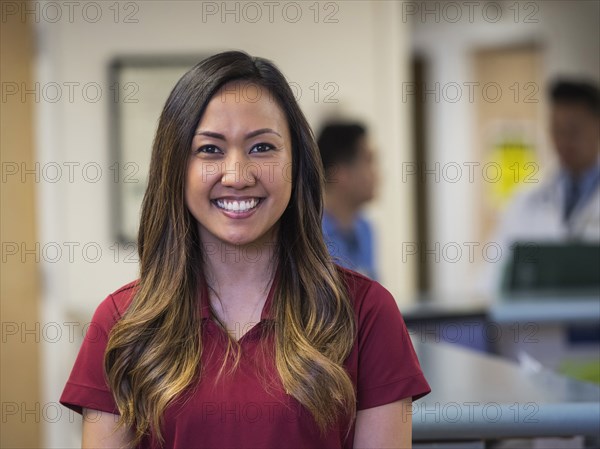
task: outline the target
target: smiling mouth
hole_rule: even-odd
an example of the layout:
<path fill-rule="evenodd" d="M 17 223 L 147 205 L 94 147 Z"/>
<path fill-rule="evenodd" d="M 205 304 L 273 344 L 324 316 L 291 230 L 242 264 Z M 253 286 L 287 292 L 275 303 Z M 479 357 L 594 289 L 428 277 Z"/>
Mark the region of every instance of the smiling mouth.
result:
<path fill-rule="evenodd" d="M 245 200 L 230 200 L 220 199 L 212 200 L 210 201 L 219 208 L 228 212 L 239 213 L 243 213 L 251 211 L 257 207 L 263 200 L 262 198 L 252 198 Z"/>

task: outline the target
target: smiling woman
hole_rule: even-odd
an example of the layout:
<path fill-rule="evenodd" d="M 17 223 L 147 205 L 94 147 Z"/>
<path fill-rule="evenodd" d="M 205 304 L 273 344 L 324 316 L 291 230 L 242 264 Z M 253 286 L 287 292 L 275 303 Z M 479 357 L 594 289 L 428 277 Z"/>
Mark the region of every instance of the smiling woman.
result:
<path fill-rule="evenodd" d="M 240 447 L 293 448 L 411 447 L 411 401 L 429 392 L 400 313 L 391 294 L 378 283 L 332 263 L 321 232 L 323 171 L 314 137 L 283 75 L 271 62 L 239 52 L 225 52 L 206 59 L 184 75 L 171 92 L 161 116 L 153 148 L 148 187 L 144 199 L 139 232 L 140 278 L 109 295 L 98 307 L 92 320 L 96 332 L 88 332 L 60 401 L 64 405 L 83 414 L 83 447 L 198 448 Z"/>

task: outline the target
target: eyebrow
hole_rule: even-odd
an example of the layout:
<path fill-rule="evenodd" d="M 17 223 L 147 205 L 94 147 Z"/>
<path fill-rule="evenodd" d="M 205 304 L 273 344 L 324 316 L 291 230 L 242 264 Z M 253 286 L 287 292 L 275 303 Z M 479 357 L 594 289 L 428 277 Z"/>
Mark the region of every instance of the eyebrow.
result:
<path fill-rule="evenodd" d="M 263 128 L 250 132 L 245 135 L 245 139 L 249 139 L 257 136 L 262 134 L 269 133 L 275 134 L 280 137 L 283 137 L 279 133 L 274 130 L 270 128 Z M 210 131 L 197 131 L 194 135 L 201 135 L 221 140 L 226 140 L 225 136 L 222 134 Z"/>

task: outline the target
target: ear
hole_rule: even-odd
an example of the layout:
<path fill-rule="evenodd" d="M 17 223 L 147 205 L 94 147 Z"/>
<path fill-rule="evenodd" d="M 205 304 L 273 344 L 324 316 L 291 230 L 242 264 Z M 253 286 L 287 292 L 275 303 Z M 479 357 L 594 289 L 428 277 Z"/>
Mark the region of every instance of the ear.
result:
<path fill-rule="evenodd" d="M 333 184 L 337 184 L 344 183 L 347 181 L 349 174 L 347 168 L 344 164 L 335 164 L 326 171 L 326 175 L 327 183 Z"/>

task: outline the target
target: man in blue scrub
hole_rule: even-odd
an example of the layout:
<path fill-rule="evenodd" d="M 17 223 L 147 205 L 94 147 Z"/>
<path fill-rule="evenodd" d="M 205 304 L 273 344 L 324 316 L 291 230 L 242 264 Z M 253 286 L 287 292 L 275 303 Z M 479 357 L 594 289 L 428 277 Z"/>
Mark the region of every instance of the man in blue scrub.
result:
<path fill-rule="evenodd" d="M 376 280 L 377 275 L 374 257 L 374 245 L 371 225 L 361 213 L 363 206 L 375 196 L 376 175 L 374 168 L 373 151 L 370 145 L 365 127 L 358 123 L 330 123 L 323 127 L 317 140 L 326 174 L 325 203 L 322 226 L 325 239 L 331 254 L 338 264 L 359 272 Z"/>

